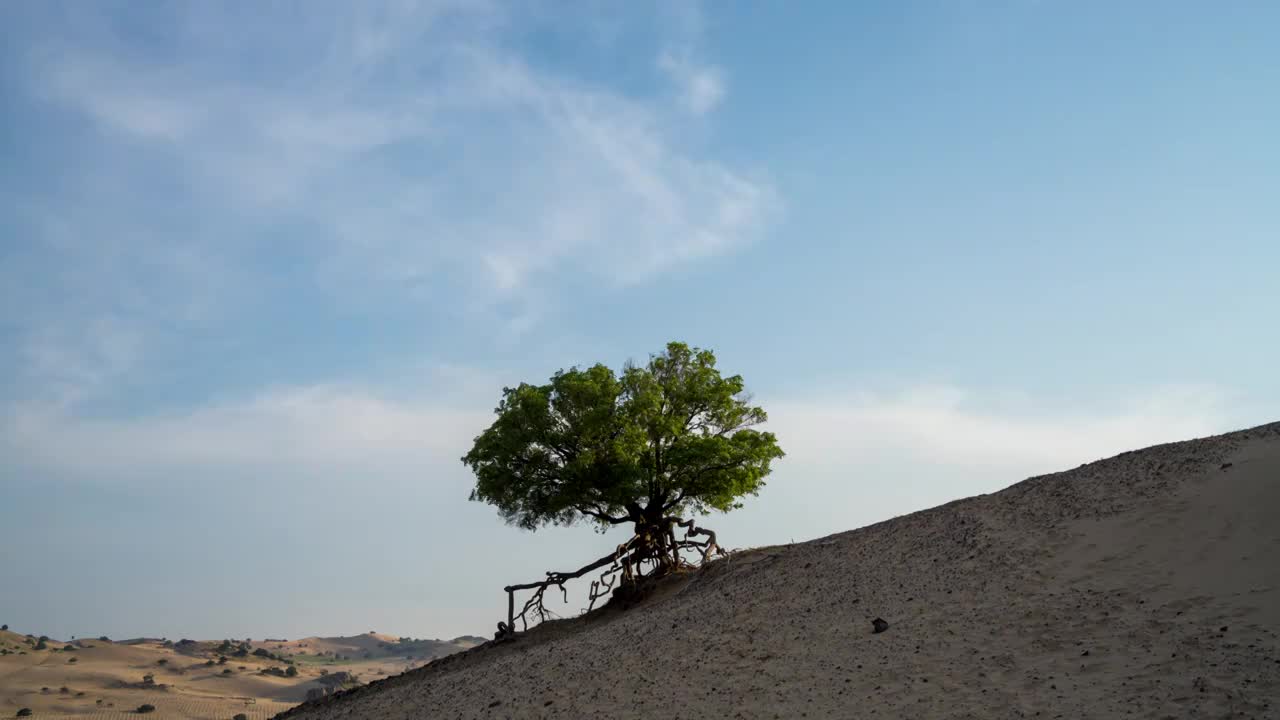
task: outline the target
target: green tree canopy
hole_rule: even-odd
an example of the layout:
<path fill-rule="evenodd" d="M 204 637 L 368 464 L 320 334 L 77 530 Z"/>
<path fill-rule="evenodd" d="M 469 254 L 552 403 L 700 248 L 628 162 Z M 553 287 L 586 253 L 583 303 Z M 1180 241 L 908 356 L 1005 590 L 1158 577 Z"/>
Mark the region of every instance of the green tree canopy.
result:
<path fill-rule="evenodd" d="M 480 435 L 462 461 L 474 471 L 477 481 L 469 499 L 494 504 L 508 522 L 530 530 L 549 524 L 568 525 L 585 518 L 601 525 L 659 523 L 664 517 L 737 509 L 743 496 L 757 494 L 776 459 L 784 455 L 772 433 L 754 429 L 766 421 L 766 411 L 749 403 L 741 376 L 721 377 L 713 352 L 674 342 L 644 366 L 626 365 L 620 375 L 600 363 L 586 369 L 573 368 L 555 373 L 547 384 L 505 388 L 492 425 Z"/>

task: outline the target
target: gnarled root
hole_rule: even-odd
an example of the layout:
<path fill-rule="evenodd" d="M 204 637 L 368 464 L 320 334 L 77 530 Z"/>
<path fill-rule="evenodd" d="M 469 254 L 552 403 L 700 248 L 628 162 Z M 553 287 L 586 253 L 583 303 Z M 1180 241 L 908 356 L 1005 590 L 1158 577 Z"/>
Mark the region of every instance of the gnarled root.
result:
<path fill-rule="evenodd" d="M 508 595 L 508 622 L 499 622 L 495 640 L 515 635 L 515 621 L 519 619 L 522 630 L 528 630 L 530 613 L 540 622 L 556 616 L 542 603 L 548 587 L 558 587 L 567 603 L 566 582 L 581 577 L 601 568 L 605 568 L 596 580 L 591 581 L 586 612 L 592 610 L 599 599 L 612 593 L 615 586 L 635 584 L 639 579 L 657 577 L 690 565 L 681 558 L 682 551 L 693 550 L 700 554 L 699 564 L 707 562 L 714 554 L 726 554 L 716 543 L 716 534 L 711 530 L 697 527 L 692 519 L 684 520 L 678 517 L 663 518 L 661 525 L 644 528 L 609 554 L 571 572 L 547 572 L 544 580 L 504 587 Z M 534 590 L 519 612 L 515 612 L 514 593 L 519 590 Z M 676 526 L 685 528 L 684 538 L 676 538 Z M 645 563 L 653 566 L 648 573 L 644 572 Z"/>

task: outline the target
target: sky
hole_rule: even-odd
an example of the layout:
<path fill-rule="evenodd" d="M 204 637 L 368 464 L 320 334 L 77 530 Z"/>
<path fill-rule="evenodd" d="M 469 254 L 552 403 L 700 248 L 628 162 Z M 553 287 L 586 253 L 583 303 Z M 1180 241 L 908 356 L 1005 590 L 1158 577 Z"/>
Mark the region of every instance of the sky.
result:
<path fill-rule="evenodd" d="M 761 494 L 735 513 L 705 519 L 729 548 L 799 541 L 857 527 L 1135 448 L 1280 420 L 1280 141 L 1279 4 L 1030 0 L 771 3 L 462 2 L 103 2 L 0 3 L 0 620 L 21 632 L 72 636 L 279 637 L 378 631 L 423 638 L 489 633 L 506 612 L 502 586 L 581 566 L 620 541 L 582 526 L 527 532 L 504 525 L 493 508 L 466 500 L 473 481 L 459 459 L 490 421 L 502 388 L 574 365 L 642 361 L 673 339 L 715 350 L 725 373 L 742 374 L 786 452 Z"/>

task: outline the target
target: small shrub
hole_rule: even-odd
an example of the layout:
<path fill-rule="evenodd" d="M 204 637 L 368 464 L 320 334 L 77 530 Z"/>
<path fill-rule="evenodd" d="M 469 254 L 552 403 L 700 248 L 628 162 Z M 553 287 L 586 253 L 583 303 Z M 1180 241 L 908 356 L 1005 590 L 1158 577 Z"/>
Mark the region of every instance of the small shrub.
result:
<path fill-rule="evenodd" d="M 211 660 L 207 660 L 205 664 L 207 666 L 211 666 L 215 665 L 215 661 Z"/>
<path fill-rule="evenodd" d="M 223 669 L 221 674 L 224 675 L 229 675 L 233 674 L 234 671 L 230 668 L 227 668 Z"/>
<path fill-rule="evenodd" d="M 239 713 L 233 716 L 233 720 L 248 720 L 247 715 L 243 713 Z"/>
<path fill-rule="evenodd" d="M 98 640 L 104 642 L 110 642 L 110 640 L 108 636 L 102 635 L 104 636 L 99 636 Z"/>
<path fill-rule="evenodd" d="M 43 650 L 47 649 L 47 642 L 44 640 L 39 640 L 33 649 L 38 650 Z"/>
<path fill-rule="evenodd" d="M 263 648 L 257 648 L 252 653 L 253 655 L 259 657 L 271 657 L 271 653 Z"/>
<path fill-rule="evenodd" d="M 62 686 L 60 689 L 60 693 L 64 694 L 68 694 L 70 693 L 70 689 L 66 686 Z"/>
<path fill-rule="evenodd" d="M 168 661 L 166 658 L 162 658 L 158 660 L 157 661 L 157 665 L 158 665 L 162 666 L 167 665 Z"/>
<path fill-rule="evenodd" d="M 291 677 L 296 677 L 298 674 L 298 669 L 294 666 L 290 665 L 285 672 L 286 676 Z"/>
<path fill-rule="evenodd" d="M 154 684 L 154 676 L 149 673 L 143 676 L 143 682 L 147 684 Z"/>
<path fill-rule="evenodd" d="M 74 657 L 73 657 L 68 660 L 68 664 L 73 664 L 77 662 L 78 662 L 78 658 Z"/>
<path fill-rule="evenodd" d="M 41 690 L 42 693 L 48 693 L 50 690 L 50 688 L 46 687 L 42 687 Z"/>
<path fill-rule="evenodd" d="M 15 717 L 30 717 L 33 713 L 31 709 L 25 707 L 18 710 Z"/>
<path fill-rule="evenodd" d="M 138 707 L 136 711 L 137 713 L 142 714 L 150 713 L 155 711 L 155 706 L 150 704 L 143 704 Z"/>
<path fill-rule="evenodd" d="M 0 631 L 8 631 L 9 627 L 7 624 L 2 624 L 4 625 L 0 625 Z"/>

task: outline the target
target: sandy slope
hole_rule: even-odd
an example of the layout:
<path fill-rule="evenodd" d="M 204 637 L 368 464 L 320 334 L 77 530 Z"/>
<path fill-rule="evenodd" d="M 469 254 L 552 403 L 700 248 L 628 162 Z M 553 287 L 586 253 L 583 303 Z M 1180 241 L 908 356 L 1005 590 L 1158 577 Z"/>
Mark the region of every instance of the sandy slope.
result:
<path fill-rule="evenodd" d="M 909 717 L 916 718 L 1280 717 L 1280 427 L 1279 423 L 1212 438 L 1159 446 L 1022 482 L 1007 489 L 807 543 L 743 552 L 669 584 L 664 593 L 631 610 L 551 624 L 509 643 L 481 647 L 398 677 L 286 713 L 297 718 L 644 717 L 683 718 Z M 871 632 L 876 616 L 891 624 L 884 634 Z"/>

